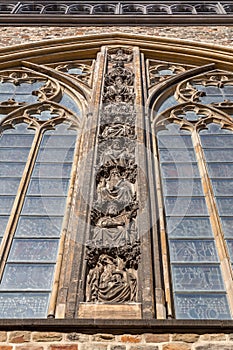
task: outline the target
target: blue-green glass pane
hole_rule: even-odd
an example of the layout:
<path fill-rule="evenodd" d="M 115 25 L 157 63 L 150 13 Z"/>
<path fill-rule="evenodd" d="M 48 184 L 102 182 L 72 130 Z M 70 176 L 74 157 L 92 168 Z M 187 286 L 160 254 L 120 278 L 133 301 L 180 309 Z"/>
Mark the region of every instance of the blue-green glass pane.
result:
<path fill-rule="evenodd" d="M 222 217 L 221 220 L 222 225 L 224 233 L 225 238 L 233 238 L 233 217 Z"/>
<path fill-rule="evenodd" d="M 59 163 L 72 162 L 74 149 L 70 148 L 71 149 L 64 148 L 58 149 L 50 148 L 52 149 L 46 148 L 41 148 L 39 152 L 37 161 L 42 162 L 50 162 Z M 0 155 L 1 157 L 1 153 Z"/>
<path fill-rule="evenodd" d="M 159 113 L 157 114 L 161 113 L 167 109 L 173 106 L 176 106 L 178 103 L 174 96 L 173 95 L 169 97 L 160 105 L 160 106 L 157 113 Z"/>
<path fill-rule="evenodd" d="M 194 218 L 190 217 L 191 218 L 183 217 L 167 217 L 167 231 L 170 239 L 171 238 L 196 238 L 201 237 L 199 238 L 211 237 L 212 235 L 212 230 L 210 224 L 209 218 L 202 218 L 198 217 Z"/>
<path fill-rule="evenodd" d="M 170 253 L 171 261 L 176 262 L 217 262 L 218 260 L 215 245 L 213 240 L 186 240 L 170 240 Z"/>
<path fill-rule="evenodd" d="M 55 148 L 66 148 L 64 147 L 70 148 L 74 148 L 76 139 L 76 135 L 49 135 L 45 134 L 42 139 L 41 145 L 42 147 Z"/>
<path fill-rule="evenodd" d="M 14 239 L 10 253 L 8 261 L 11 262 L 31 262 L 29 261 L 38 262 L 56 262 L 57 253 L 59 240 L 55 239 Z"/>
<path fill-rule="evenodd" d="M 61 98 L 60 104 L 69 109 L 76 115 L 79 117 L 81 116 L 81 112 L 79 107 L 75 101 L 66 93 L 63 93 L 62 100 Z"/>
<path fill-rule="evenodd" d="M 191 149 L 173 149 L 169 150 L 165 149 L 161 149 L 160 152 L 160 161 L 163 162 L 175 162 L 173 163 L 182 162 L 195 162 L 196 160 L 195 154 L 193 150 Z"/>
<path fill-rule="evenodd" d="M 233 149 L 224 149 L 218 148 L 220 149 L 206 149 L 205 151 L 205 155 L 207 162 L 233 162 Z"/>
<path fill-rule="evenodd" d="M 217 197 L 217 204 L 219 211 L 220 215 L 227 216 L 231 216 L 233 213 L 233 197 L 229 198 L 223 197 Z"/>
<path fill-rule="evenodd" d="M 7 176 L 11 177 L 17 175 L 17 176 L 21 176 L 25 167 L 25 162 L 19 163 L 13 162 L 15 163 L 7 162 L 0 162 L 0 176 L 2 177 Z"/>
<path fill-rule="evenodd" d="M 233 240 L 227 240 L 227 244 L 229 253 L 230 255 L 231 261 L 233 261 Z"/>
<path fill-rule="evenodd" d="M 47 316 L 47 312 L 49 299 L 49 293 L 8 293 L 0 292 L 0 318 L 17 318 L 21 319 L 26 318 L 44 318 Z"/>
<path fill-rule="evenodd" d="M 0 196 L 0 215 L 9 214 L 10 214 L 12 206 L 14 202 L 15 197 L 13 196 Z"/>
<path fill-rule="evenodd" d="M 167 148 L 167 149 L 171 148 L 171 149 L 175 148 L 179 148 L 184 149 L 192 147 L 192 140 L 190 135 L 179 135 L 171 137 L 170 135 L 160 135 L 158 140 L 159 142 L 159 148 Z"/>
<path fill-rule="evenodd" d="M 223 147 L 228 148 L 233 148 L 233 135 L 224 135 L 226 134 L 220 135 L 216 135 L 211 134 L 207 135 L 203 135 L 202 134 L 201 141 L 203 148 L 219 148 Z"/>
<path fill-rule="evenodd" d="M 229 180 L 222 179 L 214 180 L 213 178 L 212 183 L 214 191 L 214 194 L 217 196 L 232 196 L 233 194 L 233 179 Z M 232 212 L 233 214 L 233 211 Z"/>
<path fill-rule="evenodd" d="M 9 216 L 0 216 L 0 237 L 2 237 L 5 231 L 7 224 Z"/>
<path fill-rule="evenodd" d="M 176 314 L 176 318 L 181 319 L 214 319 L 218 320 L 225 319 L 231 319 L 227 300 L 226 295 L 218 293 L 220 294 L 209 295 L 203 294 L 198 295 L 192 294 L 193 295 L 179 294 L 175 295 Z"/>
<path fill-rule="evenodd" d="M 176 162 L 178 163 L 162 163 L 161 166 L 162 176 L 165 178 L 177 178 L 175 177 L 181 178 L 185 177 L 187 178 L 200 177 L 199 171 L 198 167 L 196 163 L 180 163 Z"/>
<path fill-rule="evenodd" d="M 188 216 L 199 215 L 204 216 L 208 215 L 205 200 L 204 198 L 187 197 L 169 197 L 165 198 L 165 206 L 166 212 L 168 216 Z"/>
<path fill-rule="evenodd" d="M 20 160 L 25 161 L 26 161 L 27 158 L 30 150 L 30 148 L 17 148 L 13 147 L 15 148 L 0 148 L 0 157 L 1 161 L 5 161 L 10 162 L 14 161 L 19 162 Z"/>
<path fill-rule="evenodd" d="M 59 237 L 61 229 L 63 217 L 51 217 L 53 216 L 45 217 L 34 217 L 30 215 L 29 217 L 21 216 L 19 220 L 19 221 L 15 235 L 15 237 L 26 237 L 30 238 L 51 237 Z"/>
<path fill-rule="evenodd" d="M 3 134 L 0 139 L 0 147 L 31 147 L 31 146 L 34 136 L 33 134 L 25 134 L 23 135 L 15 134 L 13 137 L 12 134 L 3 133 Z"/>
<path fill-rule="evenodd" d="M 190 292 L 197 291 L 223 291 L 224 289 L 220 268 L 219 266 L 207 265 L 172 265 L 173 283 L 173 287 L 175 291 L 186 291 Z"/>
<path fill-rule="evenodd" d="M 39 264 L 7 264 L 4 272 L 0 287 L 0 290 L 44 290 L 51 289 L 52 283 L 52 279 L 54 271 L 54 265 L 43 264 L 37 265 Z"/>
<path fill-rule="evenodd" d="M 217 163 L 212 162 L 214 163 L 208 163 L 208 170 L 211 178 L 217 177 L 218 178 L 233 178 L 233 163 L 225 163 L 221 162 Z"/>
<path fill-rule="evenodd" d="M 0 176 L 0 191 L 1 195 L 7 194 L 6 195 L 16 194 L 21 178 L 1 178 Z"/>
<path fill-rule="evenodd" d="M 165 129 L 158 131 L 158 139 L 159 139 L 161 135 L 189 135 L 190 137 L 190 131 L 189 131 L 182 129 L 181 129 L 180 125 L 172 123 L 166 125 L 166 129 Z"/>
<path fill-rule="evenodd" d="M 66 198 L 64 197 L 49 197 L 29 196 L 31 197 L 26 197 L 23 208 L 22 213 L 23 214 L 47 215 L 63 215 L 64 213 Z"/>
<path fill-rule="evenodd" d="M 222 129 L 220 124 L 210 123 L 212 124 L 208 124 L 206 129 L 201 130 L 200 133 L 201 136 L 207 134 L 228 134 L 228 135 L 232 134 L 232 131 L 227 129 Z"/>
<path fill-rule="evenodd" d="M 32 179 L 30 182 L 29 188 L 28 190 L 28 194 L 39 195 L 41 194 L 46 195 L 65 196 L 67 193 L 69 182 L 68 180 L 58 179 L 60 180 L 50 179 L 48 182 L 48 179 Z"/>
<path fill-rule="evenodd" d="M 60 163 L 62 164 L 56 163 L 58 164 L 46 163 L 36 163 L 33 170 L 32 177 L 47 178 L 58 178 L 60 179 L 65 178 L 69 178 L 70 176 L 71 169 L 72 165 L 71 163 L 66 164 Z"/>
<path fill-rule="evenodd" d="M 14 126 L 14 128 L 8 129 L 4 131 L 4 134 L 15 134 L 13 135 L 20 134 L 34 134 L 35 132 L 35 130 L 29 128 L 29 125 L 25 123 L 19 123 Z"/>
<path fill-rule="evenodd" d="M 168 180 L 168 179 L 163 181 L 164 195 L 177 196 L 199 196 L 203 193 L 201 181 L 200 180 L 186 179 Z"/>
<path fill-rule="evenodd" d="M 45 134 L 42 136 L 49 135 L 69 135 L 76 136 L 77 134 L 77 130 L 73 128 L 70 124 L 65 123 L 61 123 L 63 124 L 56 125 L 56 129 L 54 130 L 46 130 Z"/>

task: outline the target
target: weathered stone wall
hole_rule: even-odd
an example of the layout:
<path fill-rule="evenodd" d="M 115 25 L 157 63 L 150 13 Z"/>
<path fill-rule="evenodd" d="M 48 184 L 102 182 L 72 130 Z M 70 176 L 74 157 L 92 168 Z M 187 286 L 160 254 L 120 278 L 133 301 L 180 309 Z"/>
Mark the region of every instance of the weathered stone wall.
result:
<path fill-rule="evenodd" d="M 149 334 L 149 333 L 142 335 L 122 335 L 100 334 L 90 335 L 78 333 L 71 333 L 39 332 L 17 331 L 13 331 L 9 332 L 0 332 L 0 350 L 233 350 L 233 334 L 210 334 L 199 335 L 197 334 Z"/>
<path fill-rule="evenodd" d="M 195 334 L 150 334 L 148 333 L 135 335 L 125 334 L 118 335 L 106 334 L 98 334 L 90 335 L 82 333 L 64 333 L 46 332 L 12 331 L 6 332 L 0 330 L 0 350 L 233 350 L 233 334 L 205 334 L 201 335 Z M 159 36 L 184 39 L 193 41 L 213 43 L 218 45 L 233 46 L 233 27 L 150 27 L 141 27 L 0 27 L 0 48 L 8 46 L 65 37 L 114 32 L 118 31 L 120 32 L 144 34 L 154 36 Z"/>
<path fill-rule="evenodd" d="M 40 27 L 12 27 L 0 27 L 0 48 L 13 45 L 57 38 L 73 36 L 77 36 L 92 34 L 109 33 L 119 31 L 119 32 L 141 34 L 174 38 L 178 38 L 195 41 L 213 43 L 218 45 L 233 46 L 233 27 L 218 26 L 204 27 L 199 26 L 185 27 L 149 27 L 144 26 L 132 27 L 118 27 L 114 26 L 110 27 L 51 27 L 44 26 Z"/>

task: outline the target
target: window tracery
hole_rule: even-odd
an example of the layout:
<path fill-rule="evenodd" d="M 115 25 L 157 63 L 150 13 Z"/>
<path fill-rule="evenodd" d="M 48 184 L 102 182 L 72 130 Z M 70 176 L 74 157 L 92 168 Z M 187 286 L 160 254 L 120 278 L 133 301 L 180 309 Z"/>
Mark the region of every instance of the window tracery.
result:
<path fill-rule="evenodd" d="M 25 61 L 22 67 L 0 71 L 0 112 L 1 116 L 0 161 L 0 215 L 1 239 L 0 254 L 2 258 L 0 268 L 0 317 L 31 317 L 88 318 L 100 307 L 105 307 L 104 317 L 114 311 L 118 318 L 122 315 L 122 309 L 126 306 L 131 318 L 148 318 L 231 319 L 233 307 L 232 269 L 232 190 L 232 74 L 209 65 L 200 68 L 197 61 L 190 65 L 190 60 L 170 61 L 132 46 L 109 45 L 101 48 L 96 56 L 79 59 L 76 50 L 72 61 L 70 52 L 61 62 L 46 61 L 45 66 Z M 152 110 L 144 115 L 143 101 L 151 99 Z"/>

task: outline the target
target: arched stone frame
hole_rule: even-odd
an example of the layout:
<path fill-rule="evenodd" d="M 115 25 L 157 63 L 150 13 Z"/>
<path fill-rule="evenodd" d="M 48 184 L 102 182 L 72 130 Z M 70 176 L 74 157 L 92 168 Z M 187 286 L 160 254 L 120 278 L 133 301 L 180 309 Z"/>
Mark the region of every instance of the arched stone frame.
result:
<path fill-rule="evenodd" d="M 40 72 L 59 78 L 58 81 L 65 81 L 73 92 L 77 90 L 87 99 L 89 105 L 90 111 L 95 116 L 86 119 L 87 134 L 84 135 L 89 137 L 89 149 L 92 149 L 95 136 L 95 132 L 96 118 L 98 111 L 99 98 L 96 93 L 91 98 L 91 92 L 89 87 L 81 82 L 77 85 L 76 81 L 72 77 L 64 76 L 48 66 L 54 62 L 66 62 L 74 59 L 78 60 L 92 59 L 96 59 L 96 55 L 100 50 L 101 46 L 106 44 L 112 47 L 131 47 L 136 45 L 140 48 L 140 52 L 148 59 L 160 61 L 166 61 L 188 65 L 192 65 L 201 66 L 207 64 L 216 64 L 216 68 L 230 70 L 232 58 L 230 55 L 230 50 L 224 50 L 220 47 L 216 47 L 216 51 L 213 53 L 211 45 L 202 45 L 198 49 L 196 43 L 184 43 L 177 40 L 159 39 L 153 39 L 146 37 L 140 36 L 132 38 L 130 35 L 116 33 L 112 35 L 104 35 L 82 38 L 78 41 L 73 38 L 60 41 L 56 40 L 49 43 L 45 42 L 33 45 L 38 50 L 27 52 L 31 45 L 24 45 L 16 52 L 9 56 L 9 49 L 2 49 L 1 65 L 2 69 L 17 67 L 22 60 L 27 60 L 23 63 L 25 67 L 33 69 L 35 64 L 40 65 Z M 166 312 L 164 312 L 166 303 L 163 299 L 163 283 L 162 279 L 160 288 L 158 282 L 161 277 L 159 261 L 154 269 L 157 283 L 156 286 L 156 311 L 157 318 L 166 318 Z M 144 91 L 144 99 L 149 98 L 147 105 L 151 107 L 155 99 L 161 92 L 169 88 L 173 84 L 175 79 L 178 81 L 184 79 L 184 76 L 177 76 L 165 81 L 157 87 L 151 86 L 147 93 Z M 150 151 L 147 155 L 148 177 L 148 183 L 150 195 L 151 215 L 155 215 L 156 211 L 156 202 L 153 193 L 154 184 L 151 157 Z M 147 119 L 140 128 L 147 131 L 142 138 L 149 150 L 151 146 L 151 139 L 150 134 L 151 128 Z M 101 80 L 101 67 L 104 63 L 103 54 L 101 59 L 101 52 L 99 55 L 94 78 L 94 84 Z M 58 304 L 57 309 L 57 317 L 65 317 L 66 302 Z M 143 66 L 138 64 L 138 72 L 143 78 L 143 84 L 146 92 L 146 74 Z M 154 242 L 156 242 L 157 232 L 156 224 L 151 230 Z M 145 312 L 143 318 L 152 318 L 155 312 L 151 311 L 147 315 Z M 81 144 L 81 154 L 84 154 L 88 149 Z M 153 310 L 153 300 L 150 300 L 147 305 Z M 60 288 L 62 285 L 62 276 L 64 276 L 64 264 L 60 280 Z M 159 243 L 156 243 L 154 249 L 155 251 L 159 249 Z M 82 178 L 79 183 L 84 184 L 86 179 Z M 65 290 L 61 288 L 59 299 Z M 7 55 L 8 61 L 7 63 L 3 54 Z M 205 71 L 206 68 L 197 68 L 201 71 Z M 50 315 L 54 314 L 54 305 Z M 62 46 L 63 52 L 61 58 L 61 48 Z M 172 313 L 167 312 L 167 315 L 172 315 Z M 95 108 L 92 108 L 95 100 Z M 229 56 L 223 54 L 227 52 Z M 79 199 L 76 203 L 80 204 Z"/>

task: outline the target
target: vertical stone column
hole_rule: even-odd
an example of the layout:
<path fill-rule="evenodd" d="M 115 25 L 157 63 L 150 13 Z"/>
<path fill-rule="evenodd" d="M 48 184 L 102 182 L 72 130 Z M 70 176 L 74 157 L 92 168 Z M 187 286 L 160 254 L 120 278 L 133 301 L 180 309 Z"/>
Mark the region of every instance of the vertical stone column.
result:
<path fill-rule="evenodd" d="M 86 252 L 87 268 L 85 286 L 85 303 L 80 304 L 79 315 L 83 317 L 141 318 L 140 304 L 138 302 L 138 266 L 140 262 L 140 243 L 137 224 L 138 203 L 137 186 L 137 166 L 135 158 L 136 142 L 137 137 L 136 132 L 135 81 L 133 50 L 129 48 L 110 48 L 107 52 L 106 70 L 104 80 L 100 113 L 95 174 L 95 188 L 94 199 L 91 211 L 91 226 L 90 239 L 86 243 Z"/>

